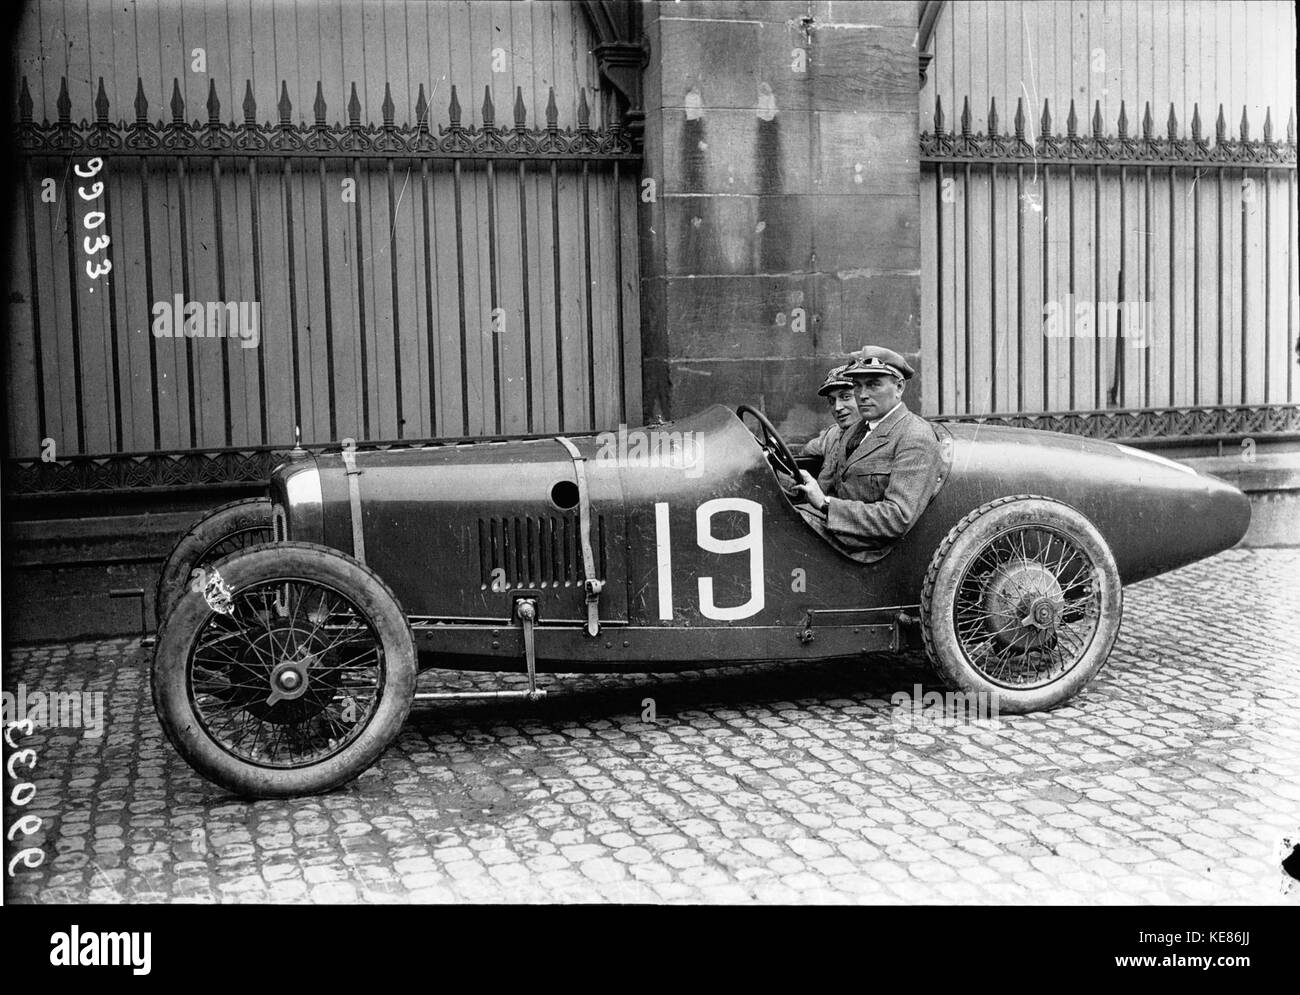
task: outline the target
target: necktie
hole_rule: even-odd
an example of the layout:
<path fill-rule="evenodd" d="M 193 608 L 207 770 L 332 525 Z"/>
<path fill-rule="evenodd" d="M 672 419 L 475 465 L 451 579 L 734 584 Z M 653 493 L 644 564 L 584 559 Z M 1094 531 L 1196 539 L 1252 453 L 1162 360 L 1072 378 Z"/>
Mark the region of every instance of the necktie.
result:
<path fill-rule="evenodd" d="M 868 433 L 868 423 L 864 420 L 858 423 L 858 426 L 850 435 L 846 449 L 846 455 L 851 455 L 862 442 Z"/>

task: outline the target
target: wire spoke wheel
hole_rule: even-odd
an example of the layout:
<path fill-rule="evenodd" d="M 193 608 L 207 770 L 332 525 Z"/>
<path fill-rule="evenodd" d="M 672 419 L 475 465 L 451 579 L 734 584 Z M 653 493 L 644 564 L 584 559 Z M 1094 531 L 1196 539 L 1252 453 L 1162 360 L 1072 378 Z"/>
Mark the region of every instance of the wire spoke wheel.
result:
<path fill-rule="evenodd" d="M 1055 500 L 1031 496 L 1000 498 L 970 513 L 952 529 L 932 558 L 921 594 L 922 631 L 928 654 L 942 677 L 960 689 L 995 695 L 1000 711 L 1021 712 L 1053 707 L 1079 691 L 1103 666 L 1118 632 L 1122 611 L 1120 579 L 1111 552 L 1097 529 L 1081 513 Z"/>
<path fill-rule="evenodd" d="M 341 593 L 300 577 L 263 583 L 234 593 L 229 614 L 213 612 L 198 632 L 191 658 L 191 693 L 195 715 L 216 744 L 238 759 L 271 767 L 294 767 L 316 763 L 338 753 L 354 741 L 374 714 L 383 684 L 383 644 L 358 607 Z"/>
<path fill-rule="evenodd" d="M 363 773 L 399 732 L 411 705 L 417 667 L 410 625 L 394 594 L 372 570 L 339 551 L 304 542 L 277 542 L 250 547 L 211 565 L 211 583 L 202 590 L 187 589 L 161 629 L 153 662 L 154 705 L 170 741 L 195 769 L 223 787 L 248 797 L 284 797 L 328 791 Z"/>
<path fill-rule="evenodd" d="M 1022 689 L 1046 686 L 1070 671 L 1081 659 L 1097 633 L 1100 619 L 1096 566 L 1079 544 L 1058 530 L 1034 526 L 1005 531 L 987 543 L 969 565 L 959 583 L 953 606 L 953 622 L 961 649 L 971 665 L 1000 687 Z"/>
<path fill-rule="evenodd" d="M 271 523 L 246 526 L 220 537 L 203 551 L 197 560 L 196 565 L 201 566 L 215 562 L 230 554 L 253 546 L 272 541 L 273 537 L 273 528 Z"/>

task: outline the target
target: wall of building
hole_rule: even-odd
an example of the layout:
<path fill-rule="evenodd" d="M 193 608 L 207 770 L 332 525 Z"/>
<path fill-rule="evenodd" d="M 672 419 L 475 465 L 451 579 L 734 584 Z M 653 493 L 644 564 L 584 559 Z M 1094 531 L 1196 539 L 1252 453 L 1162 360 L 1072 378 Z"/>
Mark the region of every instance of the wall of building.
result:
<path fill-rule="evenodd" d="M 916 359 L 920 346 L 916 3 L 669 2 L 650 4 L 645 15 L 650 60 L 645 72 L 646 142 L 640 225 L 642 268 L 642 343 L 647 416 L 681 416 L 713 402 L 760 405 L 788 439 L 806 439 L 826 424 L 826 412 L 815 392 L 827 368 L 847 352 L 869 343 L 884 344 Z M 926 385 L 917 382 L 909 392 L 908 404 L 918 406 Z"/>

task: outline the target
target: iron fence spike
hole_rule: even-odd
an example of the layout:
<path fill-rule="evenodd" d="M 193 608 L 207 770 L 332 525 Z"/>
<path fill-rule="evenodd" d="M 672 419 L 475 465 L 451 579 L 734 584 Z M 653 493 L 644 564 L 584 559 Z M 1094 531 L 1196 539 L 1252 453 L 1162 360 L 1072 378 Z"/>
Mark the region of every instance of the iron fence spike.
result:
<path fill-rule="evenodd" d="M 109 102 L 104 83 L 104 79 L 101 75 L 98 79 L 98 88 L 95 100 L 95 104 L 97 124 L 104 126 L 108 126 Z"/>
<path fill-rule="evenodd" d="M 349 126 L 353 128 L 360 128 L 360 121 L 361 107 L 357 90 L 357 86 L 355 80 L 351 84 L 349 100 L 347 107 L 349 119 Z"/>
<path fill-rule="evenodd" d="M 173 83 L 173 89 L 170 104 L 174 124 L 184 124 L 184 103 L 179 86 L 179 82 L 178 78 L 174 78 Z"/>
<path fill-rule="evenodd" d="M 148 103 L 141 77 L 137 77 L 137 89 L 134 101 L 134 107 L 137 123 L 143 125 L 147 123 Z"/>
<path fill-rule="evenodd" d="M 322 129 L 326 127 L 327 104 L 323 95 L 323 85 L 321 80 L 317 81 L 313 110 L 316 126 Z"/>
<path fill-rule="evenodd" d="M 420 83 L 418 87 L 418 93 L 415 108 L 418 128 L 422 131 L 428 131 L 428 113 L 429 107 L 425 93 L 424 84 Z"/>
<path fill-rule="evenodd" d="M 70 123 L 71 105 L 70 97 L 68 91 L 67 80 L 65 76 L 61 80 L 60 92 L 56 102 L 58 117 L 60 124 Z"/>
<path fill-rule="evenodd" d="M 287 88 L 287 80 L 282 80 L 282 84 L 279 101 L 277 105 L 281 127 L 287 127 L 290 125 L 290 120 L 292 111 L 292 107 Z"/>
<path fill-rule="evenodd" d="M 20 120 L 25 123 L 31 123 L 34 106 L 29 87 L 27 75 L 22 76 L 22 82 L 19 99 Z"/>

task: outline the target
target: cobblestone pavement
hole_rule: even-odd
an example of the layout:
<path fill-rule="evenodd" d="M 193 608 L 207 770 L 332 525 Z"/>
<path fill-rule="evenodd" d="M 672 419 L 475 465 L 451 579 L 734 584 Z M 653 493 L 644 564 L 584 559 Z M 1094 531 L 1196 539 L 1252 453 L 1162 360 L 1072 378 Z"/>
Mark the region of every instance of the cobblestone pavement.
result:
<path fill-rule="evenodd" d="M 33 810 L 46 824 L 31 840 L 47 852 L 43 866 L 19 870 L 6 892 L 9 901 L 532 902 L 536 901 L 922 903 L 1300 903 L 1300 886 L 1280 872 L 1284 837 L 1300 837 L 1300 550 L 1237 550 L 1126 590 L 1124 627 L 1108 665 L 1085 693 L 1057 711 L 935 729 L 901 723 L 890 695 L 936 684 L 922 658 L 751 667 L 662 676 L 544 678 L 559 693 L 541 704 L 487 702 L 417 706 L 398 740 L 370 772 L 329 796 L 243 803 L 194 774 L 167 744 L 151 707 L 146 653 L 132 639 L 16 650 L 7 664 L 6 688 L 103 691 L 106 722 L 97 739 L 76 730 L 40 729 L 24 743 L 37 750 Z M 433 672 L 422 681 L 491 687 L 497 678 Z M 642 721 L 645 698 L 654 698 L 656 721 Z"/>

